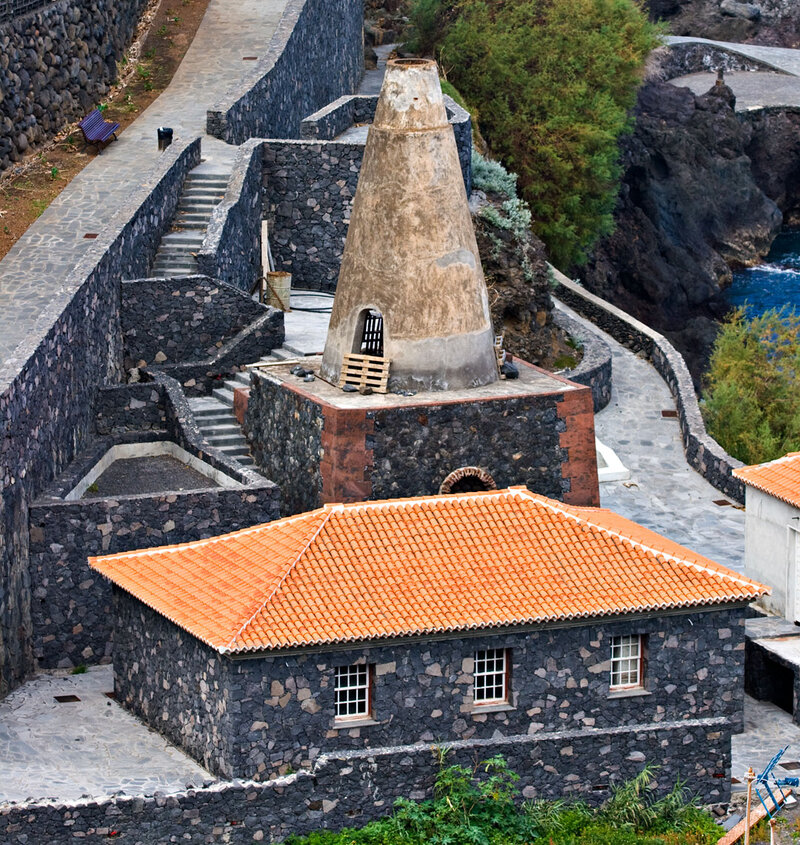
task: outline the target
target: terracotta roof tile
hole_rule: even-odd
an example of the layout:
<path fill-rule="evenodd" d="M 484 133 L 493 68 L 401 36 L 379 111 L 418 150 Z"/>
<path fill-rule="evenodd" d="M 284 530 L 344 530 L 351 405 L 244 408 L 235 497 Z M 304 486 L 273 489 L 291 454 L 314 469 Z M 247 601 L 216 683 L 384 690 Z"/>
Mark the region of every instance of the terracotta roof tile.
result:
<path fill-rule="evenodd" d="M 775 497 L 796 507 L 800 507 L 800 452 L 793 452 L 773 461 L 761 464 L 742 467 L 733 471 L 734 476 L 740 479 L 750 486 L 763 491 Z"/>
<path fill-rule="evenodd" d="M 203 541 L 89 559 L 92 567 L 169 619 L 221 652 L 240 652 L 484 628 L 750 600 L 766 593 L 767 588 L 605 509 L 569 506 L 532 493 L 525 488 L 404 500 L 337 505 Z"/>

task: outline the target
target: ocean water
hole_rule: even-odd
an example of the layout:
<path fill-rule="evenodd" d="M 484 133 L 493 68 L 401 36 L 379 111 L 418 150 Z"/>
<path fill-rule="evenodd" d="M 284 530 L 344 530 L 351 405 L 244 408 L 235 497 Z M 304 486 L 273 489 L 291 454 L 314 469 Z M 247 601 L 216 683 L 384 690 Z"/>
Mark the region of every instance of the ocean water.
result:
<path fill-rule="evenodd" d="M 733 306 L 744 306 L 753 317 L 769 309 L 787 306 L 800 312 L 800 227 L 785 228 L 776 238 L 763 264 L 755 267 L 737 271 L 733 275 L 733 283 L 724 292 L 726 300 Z"/>

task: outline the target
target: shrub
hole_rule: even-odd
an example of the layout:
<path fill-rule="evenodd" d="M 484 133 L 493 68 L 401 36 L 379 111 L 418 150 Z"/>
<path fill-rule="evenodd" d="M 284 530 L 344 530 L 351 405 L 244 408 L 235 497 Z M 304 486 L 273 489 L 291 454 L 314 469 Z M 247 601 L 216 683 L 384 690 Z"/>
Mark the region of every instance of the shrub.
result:
<path fill-rule="evenodd" d="M 723 324 L 715 342 L 706 379 L 703 412 L 709 433 L 733 456 L 749 464 L 772 460 L 800 447 L 800 315 L 785 309 L 772 310 L 750 320 L 743 309 L 735 310 Z"/>
<path fill-rule="evenodd" d="M 533 212 L 534 229 L 544 241 L 556 266 L 566 267 L 580 261 L 598 236 L 610 232 L 620 170 L 617 143 L 621 134 L 631 129 L 630 113 L 646 55 L 658 42 L 658 32 L 634 0 L 450 0 L 416 0 L 412 9 L 413 45 L 422 50 L 434 49 L 446 75 L 480 114 L 480 129 L 491 147 L 508 168 L 519 174 L 521 192 Z"/>

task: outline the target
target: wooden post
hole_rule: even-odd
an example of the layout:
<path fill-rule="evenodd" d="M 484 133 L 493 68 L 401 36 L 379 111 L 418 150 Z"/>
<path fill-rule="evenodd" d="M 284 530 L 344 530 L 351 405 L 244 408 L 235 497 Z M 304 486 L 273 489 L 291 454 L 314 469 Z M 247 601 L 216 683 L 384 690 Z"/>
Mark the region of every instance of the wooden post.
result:
<path fill-rule="evenodd" d="M 769 819 L 770 835 L 770 845 L 776 845 L 775 832 L 776 819 L 773 817 Z"/>
<path fill-rule="evenodd" d="M 755 777 L 755 773 L 751 766 L 749 767 L 746 775 L 747 785 L 747 796 L 745 822 L 744 845 L 749 845 L 750 841 L 750 828 L 751 806 L 752 787 Z"/>

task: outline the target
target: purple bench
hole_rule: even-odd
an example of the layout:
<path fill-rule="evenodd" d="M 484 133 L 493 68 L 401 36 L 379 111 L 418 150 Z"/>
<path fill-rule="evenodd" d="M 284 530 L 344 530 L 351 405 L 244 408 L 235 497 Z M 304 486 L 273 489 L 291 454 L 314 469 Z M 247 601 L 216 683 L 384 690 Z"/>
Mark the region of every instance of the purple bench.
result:
<path fill-rule="evenodd" d="M 116 139 L 116 133 L 120 126 L 120 123 L 106 121 L 103 119 L 102 114 L 98 109 L 95 109 L 78 123 L 87 144 L 96 146 L 99 153 L 105 145 Z"/>

